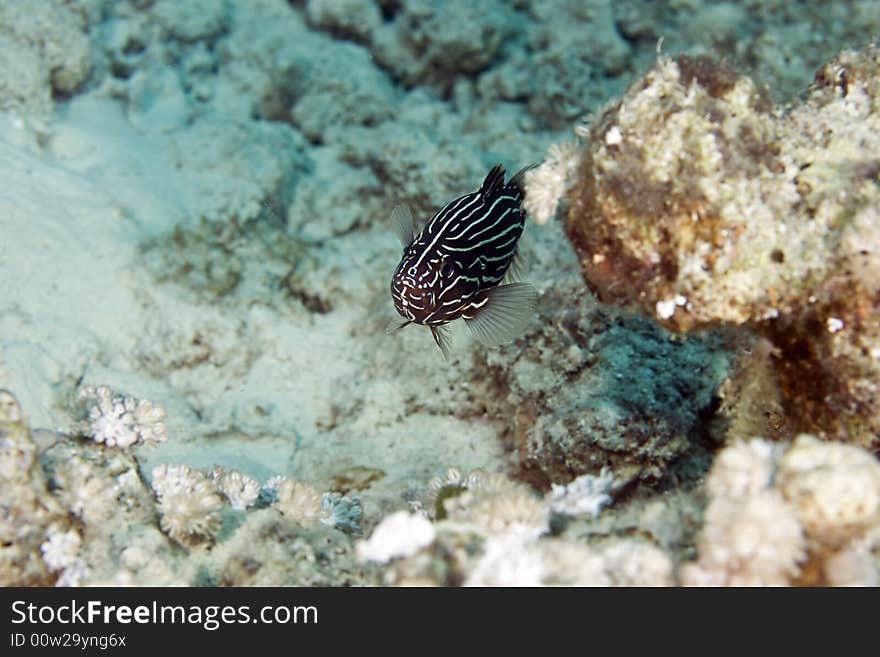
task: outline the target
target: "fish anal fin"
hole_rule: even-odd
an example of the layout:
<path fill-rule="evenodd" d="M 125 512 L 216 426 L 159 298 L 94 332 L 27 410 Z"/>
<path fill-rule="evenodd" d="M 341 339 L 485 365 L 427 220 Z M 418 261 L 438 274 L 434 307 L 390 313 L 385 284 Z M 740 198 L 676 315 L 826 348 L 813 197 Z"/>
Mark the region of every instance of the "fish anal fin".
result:
<path fill-rule="evenodd" d="M 498 285 L 479 293 L 477 303 L 484 301 L 485 305 L 477 310 L 474 316 L 464 320 L 476 339 L 485 346 L 494 346 L 513 341 L 524 333 L 535 311 L 538 295 L 537 291 L 531 284 L 521 282 Z"/>

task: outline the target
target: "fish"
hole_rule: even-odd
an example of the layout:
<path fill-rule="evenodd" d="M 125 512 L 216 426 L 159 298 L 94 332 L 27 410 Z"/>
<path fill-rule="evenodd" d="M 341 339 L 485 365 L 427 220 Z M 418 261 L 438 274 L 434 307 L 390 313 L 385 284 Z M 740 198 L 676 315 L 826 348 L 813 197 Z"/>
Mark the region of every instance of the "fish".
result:
<path fill-rule="evenodd" d="M 510 342 L 524 333 L 537 305 L 538 291 L 528 283 L 519 281 L 523 268 L 519 242 L 525 226 L 523 175 L 535 165 L 526 166 L 505 183 L 505 168 L 498 163 L 488 173 L 479 189 L 454 200 L 437 211 L 417 234 L 412 213 L 406 204 L 395 206 L 391 212 L 392 223 L 404 251 L 391 279 L 391 294 L 396 311 L 405 321 L 388 329 L 393 332 L 411 324 L 426 325 L 444 356 L 448 361 L 451 343 L 448 324 L 462 318 L 478 342 L 489 347 Z"/>

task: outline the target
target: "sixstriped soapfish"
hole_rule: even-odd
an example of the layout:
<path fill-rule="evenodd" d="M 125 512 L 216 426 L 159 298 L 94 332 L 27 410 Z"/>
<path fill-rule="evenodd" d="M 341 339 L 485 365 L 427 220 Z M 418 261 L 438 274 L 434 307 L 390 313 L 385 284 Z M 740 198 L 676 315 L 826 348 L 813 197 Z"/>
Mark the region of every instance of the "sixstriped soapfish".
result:
<path fill-rule="evenodd" d="M 535 309 L 538 294 L 533 286 L 523 282 L 505 282 L 505 276 L 519 274 L 518 244 L 525 224 L 523 179 L 527 166 L 505 183 L 505 168 L 499 164 L 493 167 L 478 190 L 456 199 L 437 211 L 417 235 L 410 208 L 402 204 L 392 210 L 391 217 L 403 249 L 403 255 L 391 279 L 391 293 L 396 310 L 406 321 L 392 329 L 398 329 L 413 323 L 428 326 L 437 345 L 448 359 L 450 343 L 447 323 L 463 318 L 478 341 L 489 346 L 509 342 L 523 333 Z"/>

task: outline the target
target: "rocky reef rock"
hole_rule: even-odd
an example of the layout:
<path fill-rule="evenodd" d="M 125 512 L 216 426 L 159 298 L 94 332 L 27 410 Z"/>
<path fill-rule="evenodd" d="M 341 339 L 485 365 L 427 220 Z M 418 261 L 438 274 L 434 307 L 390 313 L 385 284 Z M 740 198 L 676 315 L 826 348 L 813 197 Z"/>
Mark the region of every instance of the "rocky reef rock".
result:
<path fill-rule="evenodd" d="M 880 49 L 872 45 L 858 52 L 845 51 L 819 70 L 802 103 L 787 110 L 775 109 L 752 80 L 705 58 L 664 58 L 591 125 L 569 200 L 566 228 L 579 256 L 584 277 L 602 300 L 635 305 L 672 330 L 685 331 L 721 325 L 747 325 L 770 340 L 784 408 L 794 431 L 807 431 L 877 447 L 880 415 L 876 401 L 880 374 L 880 191 L 880 111 Z"/>

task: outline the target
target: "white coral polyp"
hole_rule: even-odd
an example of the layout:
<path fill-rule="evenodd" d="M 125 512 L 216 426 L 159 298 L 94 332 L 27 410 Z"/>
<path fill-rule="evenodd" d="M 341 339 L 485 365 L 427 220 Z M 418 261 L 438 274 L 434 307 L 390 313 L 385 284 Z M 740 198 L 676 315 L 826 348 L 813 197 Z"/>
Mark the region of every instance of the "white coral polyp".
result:
<path fill-rule="evenodd" d="M 271 479 L 267 484 L 272 486 L 276 492 L 276 499 L 272 506 L 283 514 L 304 527 L 310 527 L 316 524 L 321 519 L 323 508 L 321 494 L 315 489 L 307 484 L 285 477 Z"/>
<path fill-rule="evenodd" d="M 81 544 L 81 537 L 75 530 L 61 531 L 56 527 L 51 527 L 47 534 L 47 540 L 41 544 L 40 548 L 44 561 L 49 568 L 54 571 L 62 570 L 73 565 L 77 560 Z"/>
<path fill-rule="evenodd" d="M 215 467 L 212 473 L 212 478 L 217 489 L 228 501 L 231 507 L 238 510 L 244 510 L 253 505 L 258 499 L 261 487 L 258 481 L 235 470 L 229 470 L 219 467 Z"/>
<path fill-rule="evenodd" d="M 214 539 L 220 528 L 219 512 L 225 505 L 213 486 L 213 482 L 204 474 L 187 466 L 163 464 L 154 468 L 152 475 L 152 487 L 157 497 L 160 516 L 160 526 L 172 539 L 186 546 Z"/>
<path fill-rule="evenodd" d="M 525 174 L 526 195 L 524 206 L 528 215 L 538 224 L 546 224 L 556 213 L 559 201 L 563 198 L 572 182 L 580 162 L 581 153 L 577 142 L 562 142 L 564 143 L 551 145 L 546 158 L 542 164 Z"/>
<path fill-rule="evenodd" d="M 490 537 L 486 541 L 483 554 L 465 582 L 465 586 L 502 586 L 536 587 L 542 585 L 545 572 L 545 564 L 541 554 L 535 543 L 514 532 Z"/>

